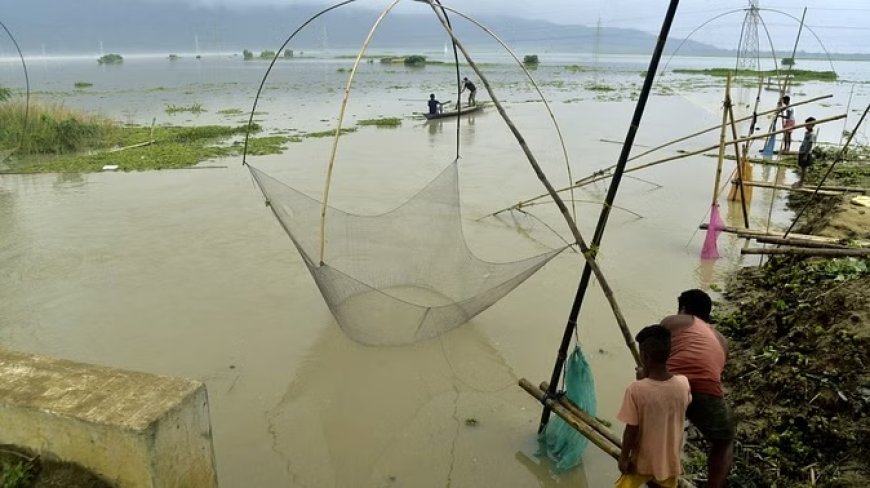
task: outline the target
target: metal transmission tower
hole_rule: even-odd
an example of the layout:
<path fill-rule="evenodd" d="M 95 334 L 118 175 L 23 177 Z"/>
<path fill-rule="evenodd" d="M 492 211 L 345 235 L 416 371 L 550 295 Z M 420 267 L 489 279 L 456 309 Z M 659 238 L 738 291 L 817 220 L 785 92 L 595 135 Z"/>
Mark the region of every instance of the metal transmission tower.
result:
<path fill-rule="evenodd" d="M 742 27 L 740 43 L 738 47 L 738 53 L 736 70 L 757 70 L 760 68 L 759 63 L 759 47 L 758 32 L 760 20 L 759 7 L 759 0 L 749 0 L 749 5 L 747 9 Z"/>

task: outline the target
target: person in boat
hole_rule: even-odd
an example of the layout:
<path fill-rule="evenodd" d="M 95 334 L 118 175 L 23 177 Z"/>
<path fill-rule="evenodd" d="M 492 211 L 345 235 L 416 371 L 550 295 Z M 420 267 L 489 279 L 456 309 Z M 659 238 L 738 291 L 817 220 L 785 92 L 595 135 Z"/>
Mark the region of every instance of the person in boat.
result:
<path fill-rule="evenodd" d="M 813 164 L 813 157 L 812 153 L 815 140 L 815 133 L 813 132 L 814 122 L 817 120 L 813 117 L 808 117 L 805 121 L 805 133 L 798 152 L 798 165 L 800 169 L 800 179 L 799 184 L 802 185 L 804 181 L 806 170 Z"/>
<path fill-rule="evenodd" d="M 463 78 L 462 88 L 460 92 L 460 96 L 466 89 L 469 91 L 468 100 L 468 105 L 471 106 L 477 104 L 475 99 L 476 95 L 476 86 L 466 77 Z"/>
<path fill-rule="evenodd" d="M 678 298 L 678 314 L 664 318 L 660 324 L 671 332 L 671 352 L 667 362 L 670 373 L 686 375 L 690 384 L 692 399 L 685 416 L 703 435 L 710 446 L 707 463 L 709 488 L 726 487 L 728 472 L 733 461 L 733 447 L 735 436 L 735 424 L 732 412 L 725 400 L 721 377 L 728 355 L 728 348 L 726 339 L 709 324 L 713 300 L 700 289 L 691 289 L 683 292 Z"/>
<path fill-rule="evenodd" d="M 431 93 L 429 98 L 428 103 L 429 114 L 432 115 L 437 114 L 442 112 L 442 105 L 439 101 L 435 99 L 435 95 Z"/>
<path fill-rule="evenodd" d="M 792 132 L 795 125 L 794 110 L 790 105 L 790 96 L 787 95 L 782 97 L 780 104 L 781 108 L 780 116 L 783 120 L 783 128 L 785 131 L 783 137 L 783 151 L 789 151 L 792 140 Z"/>
<path fill-rule="evenodd" d="M 677 488 L 677 478 L 682 474 L 681 457 L 682 441 L 686 410 L 691 400 L 689 381 L 685 376 L 672 374 L 668 369 L 667 363 L 671 350 L 671 332 L 663 326 L 656 324 L 644 328 L 636 335 L 645 377 L 633 382 L 626 389 L 622 405 L 617 417 L 625 426 L 618 465 L 621 475 L 616 484 L 616 488 L 638 488 L 642 486 L 652 486 L 668 488 Z"/>

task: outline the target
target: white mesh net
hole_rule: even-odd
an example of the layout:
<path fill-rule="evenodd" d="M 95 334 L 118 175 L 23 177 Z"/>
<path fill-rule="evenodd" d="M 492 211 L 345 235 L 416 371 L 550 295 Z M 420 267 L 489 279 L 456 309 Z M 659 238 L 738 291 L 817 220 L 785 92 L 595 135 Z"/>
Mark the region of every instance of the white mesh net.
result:
<path fill-rule="evenodd" d="M 462 230 L 457 161 L 451 165 L 419 192 L 396 209 L 377 216 L 355 215 L 327 207 L 324 263 L 319 263 L 321 202 L 305 195 L 249 165 L 251 171 L 273 212 L 298 249 L 340 327 L 353 339 L 367 344 L 380 345 L 402 344 L 433 337 L 464 323 L 499 300 L 563 250 L 558 248 L 517 262 L 493 263 L 476 258 L 467 246 Z"/>

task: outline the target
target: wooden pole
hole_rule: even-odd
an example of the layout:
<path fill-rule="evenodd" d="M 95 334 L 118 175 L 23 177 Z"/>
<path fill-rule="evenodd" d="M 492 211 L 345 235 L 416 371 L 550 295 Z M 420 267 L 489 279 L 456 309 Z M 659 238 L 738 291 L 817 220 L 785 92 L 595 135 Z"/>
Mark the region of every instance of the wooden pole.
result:
<path fill-rule="evenodd" d="M 651 153 L 672 145 L 695 137 L 720 128 L 720 126 L 716 125 L 671 141 L 643 152 L 629 159 L 629 161 L 637 159 Z M 834 97 L 831 94 L 823 96 L 817 97 L 800 102 L 792 104 L 792 107 L 794 107 Z M 766 115 L 779 111 L 778 107 L 777 109 L 773 109 L 751 116 L 744 117 L 736 120 L 733 122 L 737 123 L 752 119 L 754 117 Z"/>
<path fill-rule="evenodd" d="M 861 257 L 870 256 L 870 249 L 865 248 L 851 249 L 821 249 L 793 248 L 745 248 L 741 250 L 741 254 L 748 255 L 795 255 L 825 257 Z"/>
<path fill-rule="evenodd" d="M 595 251 L 591 255 L 584 251 L 587 258 L 563 334 L 551 376 L 548 395 L 552 395 L 559 382 L 567 355 L 572 336 L 576 330 L 578 317 L 588 288 L 592 273 L 597 266 L 595 258 L 602 241 L 606 225 L 635 139 L 655 77 L 668 35 L 680 0 L 670 0 L 660 31 L 627 133 L 605 200 L 606 204 L 602 207 L 592 240 L 592 246 Z M 620 323 L 620 329 L 637 365 L 640 366 L 640 356 L 633 338 L 627 326 Z M 550 413 L 549 409 L 545 404 L 539 424 L 539 432 L 543 431 L 548 421 Z M 549 191 L 553 196 L 557 195 L 554 189 Z"/>
<path fill-rule="evenodd" d="M 597 418 L 584 411 L 567 397 L 563 395 L 558 397 L 557 401 L 574 415 L 590 426 L 601 435 L 617 446 L 621 446 L 621 439 Z M 549 391 L 549 384 L 546 382 L 541 382 L 538 388 L 542 391 Z M 521 382 L 528 380 L 520 379 Z"/>
<path fill-rule="evenodd" d="M 767 244 L 786 245 L 796 247 L 818 248 L 829 249 L 845 249 L 849 247 L 843 244 L 842 244 L 800 239 L 792 237 L 787 238 L 768 236 L 760 236 L 752 238 L 759 243 Z"/>
<path fill-rule="evenodd" d="M 784 190 L 793 192 L 810 193 L 815 193 L 815 189 L 804 187 L 794 187 L 786 185 L 781 185 L 767 182 L 753 181 L 746 181 L 742 183 L 747 186 L 779 190 Z M 817 193 L 821 195 L 830 196 L 843 195 L 846 191 L 844 190 L 819 190 Z M 737 178 L 732 182 L 738 183 Z"/>
<path fill-rule="evenodd" d="M 731 74 L 729 71 L 726 78 L 725 95 L 722 110 L 722 121 L 719 140 L 717 166 L 714 181 L 713 193 L 711 207 L 718 207 L 719 191 L 719 187 L 721 180 L 722 166 L 723 168 L 726 143 L 726 130 L 728 126 L 728 109 L 731 104 L 730 96 Z"/>
<path fill-rule="evenodd" d="M 741 154 L 740 144 L 735 143 L 733 144 L 736 160 L 736 166 L 738 178 L 738 182 L 737 187 L 739 188 L 741 204 L 741 209 L 744 222 L 744 227 L 749 228 L 749 214 L 747 205 L 745 188 L 743 182 L 745 179 L 745 160 L 746 154 Z M 732 136 L 735 141 L 738 137 L 736 124 L 734 118 L 733 104 L 729 103 L 727 109 L 730 122 Z M 728 199 L 731 199 L 730 194 Z M 756 106 L 758 102 L 756 99 Z"/>
<path fill-rule="evenodd" d="M 723 232 L 734 234 L 740 237 L 747 237 L 751 238 L 760 237 L 778 237 L 782 238 L 786 237 L 783 233 L 751 229 L 745 229 L 729 226 L 725 226 L 720 229 Z M 801 239 L 819 242 L 836 243 L 842 242 L 840 239 L 830 237 L 805 234 L 799 234 L 791 233 L 790 236 Z M 860 246 L 870 245 L 870 241 L 863 241 L 858 241 Z M 702 230 L 706 230 L 709 224 L 703 223 L 698 227 Z"/>

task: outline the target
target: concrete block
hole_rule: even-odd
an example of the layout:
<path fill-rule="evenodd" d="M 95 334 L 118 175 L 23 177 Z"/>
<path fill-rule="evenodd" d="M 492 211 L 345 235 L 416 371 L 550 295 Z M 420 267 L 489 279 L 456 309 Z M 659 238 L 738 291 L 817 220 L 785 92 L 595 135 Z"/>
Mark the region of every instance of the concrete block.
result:
<path fill-rule="evenodd" d="M 15 444 L 43 453 L 50 453 L 62 460 L 76 462 L 123 488 L 217 487 L 217 482 L 206 386 L 198 381 L 121 370 L 0 349 L 0 444 Z"/>

